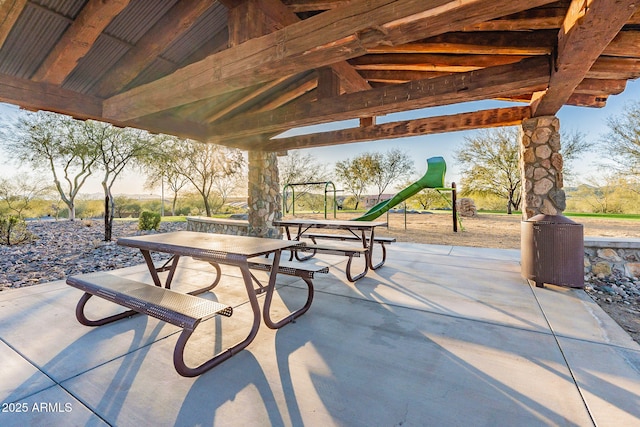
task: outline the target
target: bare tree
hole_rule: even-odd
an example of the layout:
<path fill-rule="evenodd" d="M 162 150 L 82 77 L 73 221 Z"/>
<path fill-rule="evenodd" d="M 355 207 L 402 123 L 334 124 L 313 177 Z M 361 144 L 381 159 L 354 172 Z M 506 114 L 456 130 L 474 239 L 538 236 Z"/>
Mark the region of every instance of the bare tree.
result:
<path fill-rule="evenodd" d="M 308 154 L 303 155 L 298 151 L 292 151 L 287 156 L 279 157 L 278 164 L 281 188 L 288 184 L 324 183 L 330 181 L 329 175 L 326 165 L 318 163 L 312 155 Z M 295 191 L 298 198 L 300 198 L 311 191 L 315 184 L 309 184 L 307 185 L 296 185 Z M 288 213 L 292 206 L 293 199 L 288 200 L 285 193 L 285 211 Z"/>
<path fill-rule="evenodd" d="M 378 193 L 377 198 L 378 203 L 382 195 L 390 184 L 409 177 L 413 172 L 413 160 L 407 153 L 397 148 L 388 150 L 385 154 L 376 153 L 372 154 L 372 158 L 378 163 L 373 165 L 374 174 L 371 180 L 377 188 Z"/>
<path fill-rule="evenodd" d="M 75 219 L 75 203 L 77 195 L 91 173 L 98 156 L 95 146 L 88 144 L 80 130 L 84 123 L 65 116 L 49 113 L 23 113 L 17 121 L 2 130 L 2 139 L 5 148 L 9 155 L 23 164 L 28 164 L 36 169 L 50 170 L 54 184 L 62 200 L 68 208 L 70 221 Z"/>
<path fill-rule="evenodd" d="M 231 149 L 219 145 L 202 143 L 190 140 L 183 140 L 177 147 L 177 156 L 173 157 L 171 167 L 178 173 L 188 179 L 203 199 L 206 215 L 211 216 L 214 210 L 213 196 L 218 195 L 222 199 L 219 188 L 215 193 L 216 186 L 226 182 L 229 186 L 234 180 L 225 180 L 241 173 L 245 162 L 244 158 L 239 150 Z"/>
<path fill-rule="evenodd" d="M 608 118 L 607 123 L 609 130 L 601 139 L 602 148 L 605 156 L 615 162 L 614 167 L 618 172 L 636 179 L 640 178 L 640 101 L 626 105 L 621 115 Z"/>
<path fill-rule="evenodd" d="M 190 183 L 189 179 L 180 173 L 178 169 L 174 167 L 178 160 L 180 155 L 180 145 L 185 143 L 175 137 L 169 136 L 161 136 L 159 142 L 149 154 L 142 159 L 141 166 L 147 175 L 147 179 L 145 184 L 145 188 L 150 189 L 155 188 L 159 185 L 165 186 L 172 193 L 171 212 L 172 216 L 175 216 L 177 203 L 180 191 L 185 190 Z"/>
<path fill-rule="evenodd" d="M 104 241 L 111 241 L 114 215 L 114 200 L 112 192 L 112 188 L 116 180 L 126 167 L 139 158 L 144 158 L 156 143 L 155 138 L 145 131 L 128 128 L 119 128 L 102 122 L 86 121 L 83 129 L 86 139 L 92 145 L 96 146 L 99 154 L 97 163 L 103 174 L 101 183 L 104 191 L 104 210 L 105 230 Z"/>

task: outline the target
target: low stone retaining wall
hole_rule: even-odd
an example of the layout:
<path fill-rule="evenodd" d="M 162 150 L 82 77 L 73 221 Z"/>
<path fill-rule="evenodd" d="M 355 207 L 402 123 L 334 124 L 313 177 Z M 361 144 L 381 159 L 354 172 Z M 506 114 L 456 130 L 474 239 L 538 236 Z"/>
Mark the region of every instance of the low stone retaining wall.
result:
<path fill-rule="evenodd" d="M 602 279 L 612 276 L 621 277 L 626 277 L 637 280 L 640 279 L 640 239 L 632 238 L 625 239 L 621 238 L 593 237 L 584 237 L 584 251 L 585 255 L 584 259 L 585 275 L 590 275 Z"/>
<path fill-rule="evenodd" d="M 248 220 L 228 219 L 204 217 L 197 216 L 199 217 L 187 217 L 187 230 L 192 231 L 212 233 L 234 235 L 248 235 L 248 231 L 249 225 Z"/>

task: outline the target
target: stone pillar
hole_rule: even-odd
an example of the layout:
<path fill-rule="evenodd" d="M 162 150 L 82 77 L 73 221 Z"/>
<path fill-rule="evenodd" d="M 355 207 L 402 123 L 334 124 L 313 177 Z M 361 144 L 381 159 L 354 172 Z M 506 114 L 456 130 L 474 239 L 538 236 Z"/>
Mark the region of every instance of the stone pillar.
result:
<path fill-rule="evenodd" d="M 248 215 L 249 225 L 248 234 L 252 236 L 274 238 L 281 238 L 281 233 L 280 228 L 273 227 L 273 221 L 282 217 L 281 202 L 281 198 L 279 186 L 279 177 L 276 153 L 257 151 L 249 151 L 248 156 L 249 162 L 248 203 L 249 211 Z"/>
<path fill-rule="evenodd" d="M 532 217 L 539 214 L 552 215 L 561 215 L 566 207 L 565 193 L 563 189 L 563 177 L 562 173 L 563 159 L 559 151 L 561 146 L 559 130 L 560 126 L 559 119 L 554 116 L 542 116 L 523 120 L 521 127 L 521 152 L 520 161 L 522 192 L 522 212 L 523 220 L 527 220 Z"/>

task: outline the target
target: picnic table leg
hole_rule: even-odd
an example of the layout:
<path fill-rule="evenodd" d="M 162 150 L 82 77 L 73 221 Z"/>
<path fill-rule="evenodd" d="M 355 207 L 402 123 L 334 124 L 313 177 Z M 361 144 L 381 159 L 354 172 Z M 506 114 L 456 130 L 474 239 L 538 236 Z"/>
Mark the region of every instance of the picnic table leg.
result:
<path fill-rule="evenodd" d="M 349 254 L 348 260 L 345 271 L 347 279 L 351 282 L 355 282 L 366 275 L 369 269 L 369 265 L 370 261 L 368 259 L 368 255 L 369 251 L 365 252 L 364 270 L 360 273 L 354 276 L 351 273 L 351 267 L 354 256 Z"/>
<path fill-rule="evenodd" d="M 270 309 L 273 296 L 275 289 L 275 281 L 279 265 L 280 257 L 280 253 L 276 251 L 274 258 L 269 279 L 269 283 L 267 287 L 267 293 L 265 297 L 263 313 L 264 324 L 271 329 L 278 329 L 292 321 L 306 312 L 312 304 L 314 291 L 313 285 L 311 280 L 307 278 L 302 278 L 305 282 L 307 286 L 307 299 L 304 305 L 300 308 L 290 313 L 286 316 L 278 321 L 271 320 Z"/>
<path fill-rule="evenodd" d="M 84 309 L 88 301 L 93 295 L 89 293 L 84 293 L 78 303 L 76 307 L 76 317 L 79 322 L 83 325 L 88 326 L 100 326 L 106 324 L 135 315 L 137 312 L 133 310 L 129 310 L 118 314 L 113 315 L 100 319 L 96 320 L 92 320 L 88 319 L 84 313 Z"/>
<path fill-rule="evenodd" d="M 369 245 L 368 260 L 371 270 L 375 270 L 383 266 L 386 260 L 386 248 L 383 242 L 380 242 L 382 253 L 382 257 L 381 261 L 377 264 L 373 265 L 373 255 L 375 243 L 375 230 L 372 228 L 369 240 Z M 365 238 L 364 231 L 363 232 L 363 238 Z"/>
<path fill-rule="evenodd" d="M 211 290 L 212 289 L 216 286 L 217 286 L 220 281 L 221 277 L 221 269 L 219 263 L 209 262 L 209 264 L 215 268 L 216 272 L 216 277 L 212 284 L 206 287 L 205 287 L 189 292 L 188 293 L 192 295 L 198 295 Z"/>
<path fill-rule="evenodd" d="M 187 366 L 184 360 L 184 351 L 188 341 L 195 329 L 191 329 L 185 328 L 180 335 L 176 344 L 174 351 L 174 367 L 179 374 L 186 377 L 194 377 L 199 375 L 227 360 L 248 346 L 254 339 L 257 334 L 260 323 L 260 309 L 256 294 L 253 288 L 253 283 L 246 259 L 244 262 L 239 264 L 245 286 L 254 317 L 252 326 L 247 337 L 225 350 L 219 353 L 212 358 L 198 366 L 193 368 Z"/>

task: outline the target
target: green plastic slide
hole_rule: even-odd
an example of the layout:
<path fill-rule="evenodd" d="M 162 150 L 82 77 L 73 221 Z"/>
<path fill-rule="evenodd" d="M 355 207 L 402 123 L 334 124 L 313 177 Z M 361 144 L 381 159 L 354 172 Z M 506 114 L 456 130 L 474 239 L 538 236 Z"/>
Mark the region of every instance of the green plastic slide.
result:
<path fill-rule="evenodd" d="M 432 157 L 427 160 L 427 170 L 423 177 L 398 193 L 390 199 L 379 203 L 374 206 L 361 216 L 353 219 L 357 221 L 369 221 L 374 220 L 385 213 L 390 209 L 416 194 L 423 189 L 428 188 L 443 188 L 446 170 L 446 164 L 443 157 Z"/>

